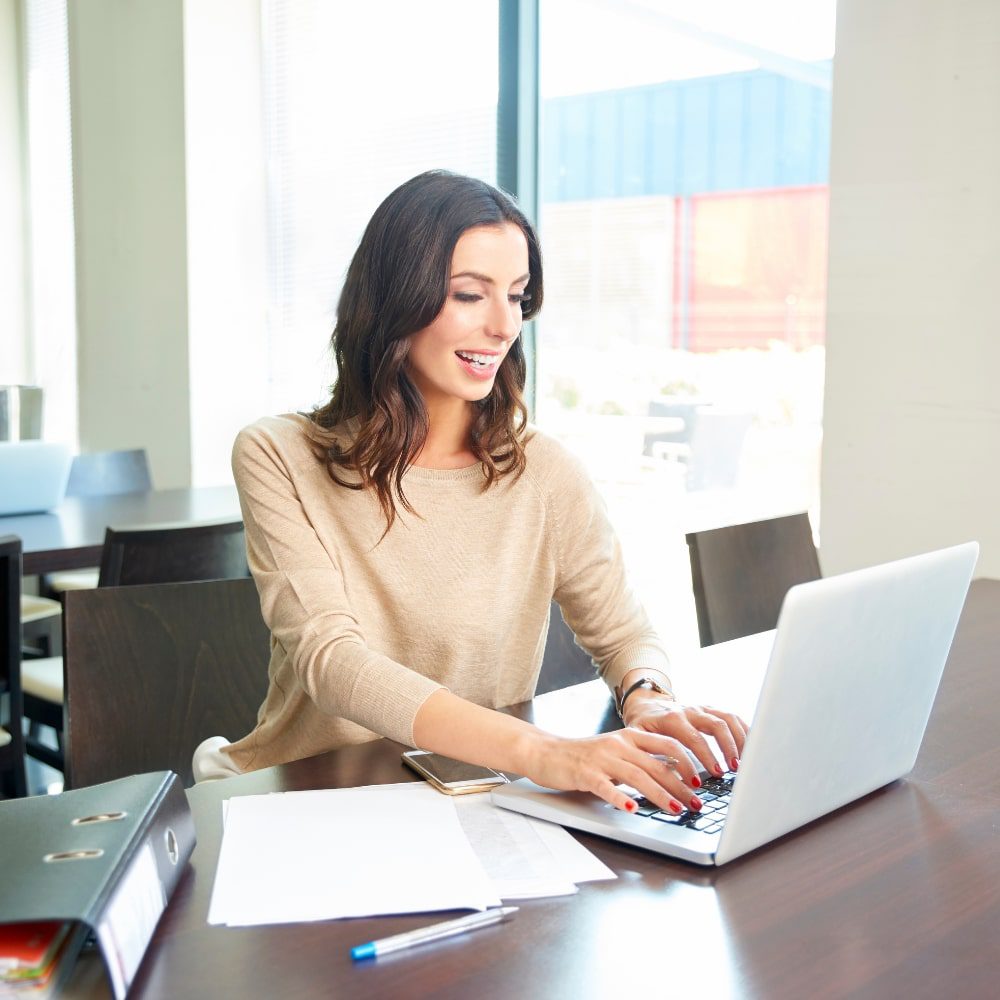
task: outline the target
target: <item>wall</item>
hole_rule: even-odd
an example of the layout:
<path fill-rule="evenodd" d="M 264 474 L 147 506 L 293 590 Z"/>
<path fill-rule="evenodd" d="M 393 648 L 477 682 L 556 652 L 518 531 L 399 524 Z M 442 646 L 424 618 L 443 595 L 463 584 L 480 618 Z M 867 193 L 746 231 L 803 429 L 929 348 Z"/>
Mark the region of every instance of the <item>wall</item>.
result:
<path fill-rule="evenodd" d="M 821 524 L 823 572 L 831 573 L 972 538 L 983 544 L 977 575 L 1000 577 L 1000 392 L 1000 298 L 996 294 L 1000 239 L 1000 121 L 995 108 L 1000 88 L 1000 5 L 993 0 L 959 0 L 946 4 L 924 0 L 840 0 L 833 94 L 828 332 Z"/>
<path fill-rule="evenodd" d="M 191 454 L 189 418 L 188 333 L 182 0 L 162 0 L 156 3 L 121 3 L 114 0 L 88 0 L 86 4 L 70 3 L 68 21 L 74 169 L 74 194 L 77 247 L 77 298 L 79 390 L 79 438 L 82 451 L 146 446 L 150 455 L 155 485 L 164 489 L 190 482 Z"/>

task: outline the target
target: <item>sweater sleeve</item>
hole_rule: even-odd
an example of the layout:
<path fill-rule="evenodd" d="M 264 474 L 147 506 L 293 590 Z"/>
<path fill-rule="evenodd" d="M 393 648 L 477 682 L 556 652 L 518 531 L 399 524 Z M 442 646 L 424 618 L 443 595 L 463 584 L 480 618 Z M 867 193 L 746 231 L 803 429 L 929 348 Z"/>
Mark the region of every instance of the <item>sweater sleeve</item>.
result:
<path fill-rule="evenodd" d="M 263 616 L 275 642 L 282 647 L 305 693 L 324 714 L 343 718 L 402 743 L 413 746 L 413 720 L 425 699 L 442 686 L 367 646 L 363 626 L 348 603 L 342 567 L 337 564 L 311 524 L 298 497 L 287 458 L 267 431 L 256 425 L 241 432 L 234 445 L 233 468 L 245 525 L 249 565 L 260 595 Z"/>
<path fill-rule="evenodd" d="M 604 502 L 580 461 L 564 452 L 561 456 L 550 484 L 549 497 L 557 534 L 558 569 L 554 597 L 581 646 L 593 657 L 602 678 L 612 690 L 631 669 L 642 668 L 669 673 L 669 659 L 644 610 L 628 583 L 620 544 L 608 517 Z"/>

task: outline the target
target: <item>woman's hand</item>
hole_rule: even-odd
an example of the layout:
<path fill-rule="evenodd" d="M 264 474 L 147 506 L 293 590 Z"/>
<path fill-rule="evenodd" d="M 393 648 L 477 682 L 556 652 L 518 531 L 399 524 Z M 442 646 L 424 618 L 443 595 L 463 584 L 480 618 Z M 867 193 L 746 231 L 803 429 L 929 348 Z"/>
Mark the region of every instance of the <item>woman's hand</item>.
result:
<path fill-rule="evenodd" d="M 705 706 L 687 706 L 654 692 L 636 691 L 627 701 L 625 713 L 626 725 L 641 731 L 673 737 L 691 751 L 707 771 L 719 777 L 723 772 L 709 739 L 715 743 L 729 770 L 737 771 L 749 727 L 739 716 Z"/>
<path fill-rule="evenodd" d="M 687 809 L 700 810 L 701 802 L 694 792 L 701 784 L 694 766 L 679 740 L 671 736 L 634 728 L 627 728 L 619 731 L 581 739 L 566 739 L 539 732 L 523 773 L 538 785 L 560 790 L 575 790 L 591 792 L 618 808 L 630 812 L 636 811 L 636 803 L 628 793 L 617 786 L 621 783 L 632 787 L 664 811 L 678 814 Z"/>

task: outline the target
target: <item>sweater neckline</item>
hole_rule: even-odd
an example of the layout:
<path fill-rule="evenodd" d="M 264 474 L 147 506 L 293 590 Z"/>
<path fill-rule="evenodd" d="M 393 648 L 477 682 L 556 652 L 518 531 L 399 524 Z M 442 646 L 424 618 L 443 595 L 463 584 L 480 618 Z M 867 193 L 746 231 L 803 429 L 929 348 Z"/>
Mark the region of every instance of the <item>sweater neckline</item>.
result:
<path fill-rule="evenodd" d="M 415 466 L 409 466 L 404 475 L 404 481 L 408 479 L 420 481 L 460 481 L 476 479 L 481 479 L 483 475 L 481 463 L 477 463 L 473 465 L 452 469 L 437 469 Z"/>

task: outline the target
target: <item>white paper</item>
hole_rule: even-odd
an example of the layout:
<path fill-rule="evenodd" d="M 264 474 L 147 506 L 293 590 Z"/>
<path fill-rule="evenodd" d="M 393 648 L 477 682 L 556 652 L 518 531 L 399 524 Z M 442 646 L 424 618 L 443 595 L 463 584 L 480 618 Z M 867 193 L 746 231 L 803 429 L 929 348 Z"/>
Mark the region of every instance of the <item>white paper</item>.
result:
<path fill-rule="evenodd" d="M 499 895 L 504 900 L 574 894 L 578 890 L 572 879 L 568 879 L 526 817 L 493 806 L 487 793 L 456 797 L 456 809 L 463 829 Z"/>
<path fill-rule="evenodd" d="M 483 909 L 501 902 L 461 828 L 452 801 L 428 787 L 411 783 L 405 785 L 294 792 L 230 799 L 208 922 L 237 926 L 319 920 L 343 917 L 458 909 Z"/>
<path fill-rule="evenodd" d="M 555 864 L 558 865 L 564 877 L 576 883 L 588 881 L 615 879 L 617 875 L 588 849 L 581 844 L 565 829 L 557 824 L 533 818 L 525 817 L 549 851 Z"/>

